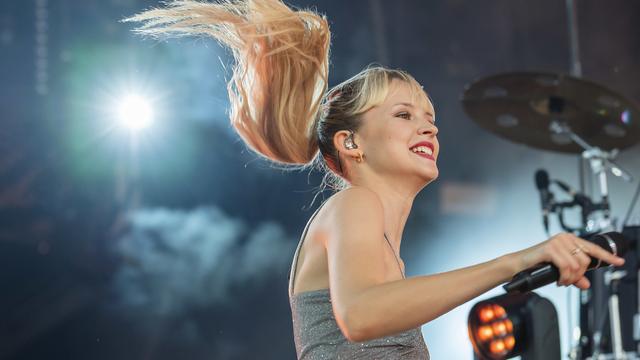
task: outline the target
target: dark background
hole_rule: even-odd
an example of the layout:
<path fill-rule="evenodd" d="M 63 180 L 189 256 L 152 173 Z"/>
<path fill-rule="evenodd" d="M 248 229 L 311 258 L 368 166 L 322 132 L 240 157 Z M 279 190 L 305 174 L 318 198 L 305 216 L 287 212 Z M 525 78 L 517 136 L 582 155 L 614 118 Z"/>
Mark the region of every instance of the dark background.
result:
<path fill-rule="evenodd" d="M 277 170 L 250 153 L 228 125 L 225 81 L 229 76 L 229 53 L 210 40 L 186 39 L 163 41 L 144 40 L 130 32 L 132 26 L 118 20 L 160 3 L 140 0 L 3 0 L 0 9 L 0 359 L 295 359 L 287 290 L 288 268 L 301 230 L 318 202 L 312 203 L 322 176 L 314 172 Z M 544 166 L 552 175 L 578 186 L 578 156 L 541 151 L 512 143 L 482 130 L 462 110 L 460 98 L 466 83 L 496 73 L 525 70 L 569 73 L 570 61 L 565 2 L 558 0 L 429 1 L 333 0 L 329 1 L 288 1 L 293 6 L 314 8 L 328 17 L 333 35 L 330 82 L 334 86 L 373 62 L 409 71 L 422 83 L 434 101 L 440 132 L 440 178 L 417 196 L 401 248 L 409 276 L 440 272 L 477 263 L 544 240 L 533 173 Z M 577 2 L 583 75 L 636 101 L 640 100 L 640 2 L 583 0 Z M 465 325 L 471 302 L 422 327 L 434 359 L 472 358 Z M 133 135 L 115 125 L 113 113 L 119 98 L 131 91 L 151 98 L 156 121 L 151 128 Z M 550 286 L 540 292 L 554 301 L 560 315 L 563 349 L 567 350 L 576 294 Z M 625 215 L 636 184 L 611 179 L 613 214 L 619 218 Z M 640 178 L 640 148 L 636 146 L 623 151 L 618 162 Z M 631 221 L 637 222 L 640 213 L 637 207 Z"/>

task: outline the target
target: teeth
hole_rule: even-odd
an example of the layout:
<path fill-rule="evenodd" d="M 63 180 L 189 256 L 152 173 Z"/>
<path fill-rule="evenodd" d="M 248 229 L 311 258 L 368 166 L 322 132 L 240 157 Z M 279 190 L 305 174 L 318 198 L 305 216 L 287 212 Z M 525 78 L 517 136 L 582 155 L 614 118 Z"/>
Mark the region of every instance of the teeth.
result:
<path fill-rule="evenodd" d="M 413 147 L 412 150 L 414 152 L 419 152 L 424 153 L 430 155 L 434 154 L 433 153 L 431 149 L 431 148 L 424 146 Z"/>

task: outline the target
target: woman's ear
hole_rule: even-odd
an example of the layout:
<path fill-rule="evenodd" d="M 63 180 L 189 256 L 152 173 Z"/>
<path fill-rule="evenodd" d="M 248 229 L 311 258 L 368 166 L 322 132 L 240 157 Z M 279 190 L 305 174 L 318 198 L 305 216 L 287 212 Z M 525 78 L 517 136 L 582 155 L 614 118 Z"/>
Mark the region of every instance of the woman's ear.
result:
<path fill-rule="evenodd" d="M 356 142 L 360 141 L 355 139 L 355 132 L 348 130 L 341 130 L 335 134 L 333 139 L 334 145 L 338 152 L 338 159 L 342 154 L 348 158 L 356 159 L 354 160 L 358 163 L 362 163 L 364 159 L 364 155 L 362 151 Z"/>
<path fill-rule="evenodd" d="M 358 157 L 358 154 L 362 152 L 362 151 L 358 149 L 358 145 L 355 133 L 351 131 L 347 130 L 340 130 L 334 134 L 333 140 L 334 146 L 338 151 L 340 153 L 350 157 Z"/>

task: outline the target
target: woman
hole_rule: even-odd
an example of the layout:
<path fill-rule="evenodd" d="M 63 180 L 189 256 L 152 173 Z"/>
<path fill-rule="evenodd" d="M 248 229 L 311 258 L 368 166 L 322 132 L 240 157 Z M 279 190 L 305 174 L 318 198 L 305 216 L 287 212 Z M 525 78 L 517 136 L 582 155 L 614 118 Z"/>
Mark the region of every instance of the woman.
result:
<path fill-rule="evenodd" d="M 330 34 L 326 19 L 312 11 L 295 11 L 278 0 L 255 0 L 215 3 L 172 1 L 165 8 L 146 11 L 127 20 L 145 22 L 137 31 L 150 35 L 210 35 L 230 47 L 236 60 L 233 77 L 229 85 L 232 124 L 250 148 L 273 163 L 307 167 L 317 165 L 326 170 L 326 182 L 338 191 L 311 216 L 294 256 L 289 291 L 297 356 L 301 359 L 345 358 L 428 359 L 428 351 L 420 332 L 420 326 L 506 281 L 520 271 L 542 262 L 553 262 L 560 270 L 559 285 L 589 288 L 589 281 L 583 276 L 592 256 L 619 266 L 624 260 L 609 254 L 597 246 L 569 234 L 561 234 L 530 248 L 477 265 L 441 274 L 404 278 L 404 267 L 399 252 L 404 227 L 416 195 L 438 176 L 437 161 L 439 150 L 433 105 L 416 80 L 405 72 L 377 67 L 368 68 L 327 92 L 328 61 Z"/>

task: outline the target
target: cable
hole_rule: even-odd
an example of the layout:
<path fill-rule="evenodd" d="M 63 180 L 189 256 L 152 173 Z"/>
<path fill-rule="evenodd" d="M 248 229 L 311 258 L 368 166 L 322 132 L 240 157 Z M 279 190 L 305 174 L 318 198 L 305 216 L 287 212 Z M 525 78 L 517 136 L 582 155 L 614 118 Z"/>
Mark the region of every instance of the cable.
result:
<path fill-rule="evenodd" d="M 626 227 L 636 204 L 640 195 L 640 182 L 639 180 L 635 193 L 633 197 L 629 208 L 626 214 L 625 218 L 623 222 L 622 228 Z"/>

